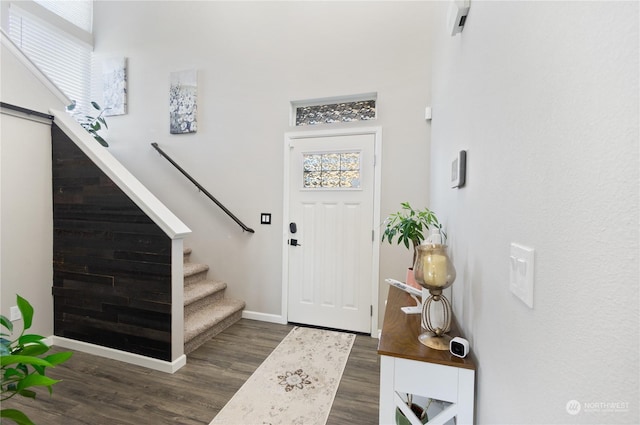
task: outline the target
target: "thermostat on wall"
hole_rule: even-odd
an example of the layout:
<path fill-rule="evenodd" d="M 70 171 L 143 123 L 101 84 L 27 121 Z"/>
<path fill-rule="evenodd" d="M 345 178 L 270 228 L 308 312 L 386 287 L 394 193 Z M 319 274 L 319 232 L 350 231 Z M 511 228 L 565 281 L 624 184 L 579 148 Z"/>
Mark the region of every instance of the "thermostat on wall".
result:
<path fill-rule="evenodd" d="M 470 6 L 470 0 L 451 0 L 447 18 L 448 20 L 448 28 L 450 31 L 451 36 L 454 36 L 462 31 L 466 21 Z"/>
<path fill-rule="evenodd" d="M 452 161 L 451 168 L 451 188 L 459 188 L 465 186 L 466 174 L 466 151 L 463 150 L 459 152 L 457 157 Z"/>

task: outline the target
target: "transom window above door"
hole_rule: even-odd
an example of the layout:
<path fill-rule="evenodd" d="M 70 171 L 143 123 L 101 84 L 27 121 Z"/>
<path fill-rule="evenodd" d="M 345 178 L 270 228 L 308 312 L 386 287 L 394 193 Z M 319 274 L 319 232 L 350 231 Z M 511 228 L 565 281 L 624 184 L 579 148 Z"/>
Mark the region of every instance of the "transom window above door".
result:
<path fill-rule="evenodd" d="M 360 152 L 327 152 L 323 153 L 307 153 L 303 154 L 303 188 L 307 189 L 324 188 L 347 188 L 356 189 L 360 188 Z"/>
<path fill-rule="evenodd" d="M 356 95 L 292 102 L 292 125 L 299 126 L 308 126 L 312 125 L 364 121 L 373 120 L 377 119 L 376 102 L 377 95 L 373 92 L 368 94 Z"/>

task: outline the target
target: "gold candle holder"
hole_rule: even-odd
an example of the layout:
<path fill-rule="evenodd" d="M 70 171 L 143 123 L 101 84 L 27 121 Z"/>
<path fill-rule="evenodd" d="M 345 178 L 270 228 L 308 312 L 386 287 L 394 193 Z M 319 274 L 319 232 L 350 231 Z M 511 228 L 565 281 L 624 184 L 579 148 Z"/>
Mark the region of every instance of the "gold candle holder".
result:
<path fill-rule="evenodd" d="M 422 326 L 427 331 L 420 334 L 418 338 L 421 343 L 431 348 L 439 350 L 449 350 L 449 344 L 451 337 L 447 334 L 451 327 L 452 308 L 448 299 L 441 293 L 454 282 L 456 275 L 455 269 L 446 251 L 447 246 L 438 244 L 425 244 L 417 247 L 418 254 L 414 266 L 414 278 L 423 287 L 429 291 L 430 296 L 424 301 L 421 318 Z M 436 308 L 436 304 L 440 304 L 442 311 L 442 325 L 434 324 L 431 318 L 431 311 Z"/>

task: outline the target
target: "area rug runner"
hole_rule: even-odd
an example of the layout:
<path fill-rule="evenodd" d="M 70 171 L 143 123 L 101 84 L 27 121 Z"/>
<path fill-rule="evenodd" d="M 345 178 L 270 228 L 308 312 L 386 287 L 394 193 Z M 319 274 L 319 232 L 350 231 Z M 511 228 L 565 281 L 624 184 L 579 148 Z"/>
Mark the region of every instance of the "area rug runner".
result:
<path fill-rule="evenodd" d="M 353 334 L 302 327 L 295 327 L 282 341 L 244 384 L 213 420 L 210 425 L 224 425 L 280 424 L 284 425 L 301 424 L 307 425 L 326 424 L 345 366 L 355 339 Z"/>

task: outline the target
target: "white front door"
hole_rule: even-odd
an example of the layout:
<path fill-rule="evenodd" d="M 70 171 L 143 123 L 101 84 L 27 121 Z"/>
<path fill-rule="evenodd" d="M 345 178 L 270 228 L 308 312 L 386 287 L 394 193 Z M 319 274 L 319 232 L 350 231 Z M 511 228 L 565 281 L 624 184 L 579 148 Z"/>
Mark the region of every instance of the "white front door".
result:
<path fill-rule="evenodd" d="M 374 251 L 374 160 L 376 133 L 289 138 L 289 205 L 287 229 L 288 273 L 287 320 L 291 322 L 370 333 L 373 297 L 372 275 Z"/>

